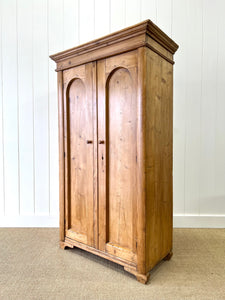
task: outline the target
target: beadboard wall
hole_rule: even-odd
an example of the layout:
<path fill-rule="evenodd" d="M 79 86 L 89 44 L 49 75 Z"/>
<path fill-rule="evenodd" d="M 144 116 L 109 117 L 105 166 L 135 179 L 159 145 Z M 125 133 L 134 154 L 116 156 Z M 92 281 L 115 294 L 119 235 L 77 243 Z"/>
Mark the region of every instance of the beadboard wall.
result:
<path fill-rule="evenodd" d="M 67 0 L 0 0 L 0 16 L 1 20 L 0 37 L 0 226 L 38 226 L 43 227 L 58 226 L 58 151 L 57 104 L 57 91 L 55 65 L 48 57 L 49 55 L 134 24 L 149 18 L 178 43 L 180 47 L 175 55 L 174 92 L 174 227 L 225 227 L 225 38 L 225 1 L 219 0 Z"/>

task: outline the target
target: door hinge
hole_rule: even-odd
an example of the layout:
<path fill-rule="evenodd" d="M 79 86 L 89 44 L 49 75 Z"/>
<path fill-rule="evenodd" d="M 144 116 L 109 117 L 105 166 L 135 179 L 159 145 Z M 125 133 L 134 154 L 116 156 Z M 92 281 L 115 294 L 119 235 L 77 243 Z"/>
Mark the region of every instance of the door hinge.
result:
<path fill-rule="evenodd" d="M 64 151 L 64 159 L 66 155 L 66 154 Z"/>

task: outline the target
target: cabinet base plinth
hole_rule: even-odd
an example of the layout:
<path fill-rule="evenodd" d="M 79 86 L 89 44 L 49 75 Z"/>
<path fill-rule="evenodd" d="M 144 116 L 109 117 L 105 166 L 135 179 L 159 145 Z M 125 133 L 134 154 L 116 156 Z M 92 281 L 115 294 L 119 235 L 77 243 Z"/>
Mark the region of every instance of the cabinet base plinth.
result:
<path fill-rule="evenodd" d="M 145 284 L 147 283 L 150 277 L 150 271 L 145 274 L 139 273 L 136 268 L 138 266 L 133 265 L 133 267 L 130 262 L 126 261 L 123 260 L 117 257 L 115 257 L 109 254 L 110 253 L 103 252 L 87 245 L 85 245 L 76 241 L 66 238 L 65 241 L 60 241 L 59 245 L 61 249 L 72 248 L 77 247 L 109 260 L 119 264 L 123 266 L 125 271 L 126 271 L 135 276 L 138 282 Z M 165 261 L 169 261 L 173 255 L 172 249 L 163 259 Z"/>
<path fill-rule="evenodd" d="M 146 284 L 147 283 L 150 276 L 150 275 L 149 271 L 147 274 L 143 274 L 139 273 L 135 270 L 131 268 L 127 267 L 124 267 L 124 270 L 134 275 L 138 281 L 139 282 L 143 284 Z"/>
<path fill-rule="evenodd" d="M 68 246 L 68 248 L 72 248 L 75 246 L 67 242 L 60 241 L 59 245 L 61 249 L 65 250 Z"/>

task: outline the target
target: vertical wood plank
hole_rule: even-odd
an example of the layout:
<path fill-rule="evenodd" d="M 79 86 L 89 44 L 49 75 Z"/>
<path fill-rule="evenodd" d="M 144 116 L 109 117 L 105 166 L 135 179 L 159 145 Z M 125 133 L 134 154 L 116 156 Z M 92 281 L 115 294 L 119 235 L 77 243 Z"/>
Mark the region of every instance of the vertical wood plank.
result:
<path fill-rule="evenodd" d="M 209 0 L 205 0 L 203 3 L 203 54 L 202 61 L 203 65 L 202 70 L 202 92 L 201 115 L 201 146 L 200 169 L 200 213 L 203 214 L 211 214 L 216 212 L 217 202 L 221 200 L 216 198 L 215 191 L 215 132 L 216 118 L 217 92 L 216 90 L 217 82 L 218 50 L 218 25 L 217 21 L 218 17 L 217 12 L 218 14 L 217 6 Z"/>
<path fill-rule="evenodd" d="M 99 250 L 104 251 L 107 237 L 108 233 L 107 227 L 108 223 L 107 216 L 108 206 L 105 201 L 107 192 L 106 185 L 106 175 L 105 177 L 106 171 L 106 147 L 103 143 L 102 145 L 98 145 L 98 204 L 99 208 L 98 221 L 99 229 L 98 238 Z M 98 84 L 97 88 L 98 94 L 98 108 L 97 106 L 98 125 L 97 129 L 98 133 L 98 141 L 101 140 L 106 141 L 107 136 L 106 135 L 106 130 L 105 126 L 106 122 L 105 116 L 106 108 L 106 91 L 105 87 L 106 77 L 105 66 L 106 62 L 104 58 L 101 60 L 97 61 L 97 76 Z"/>
<path fill-rule="evenodd" d="M 110 28 L 111 26 L 111 32 L 113 32 L 124 28 L 125 26 L 125 0 L 114 0 L 112 1 L 111 2 L 111 6 L 110 10 L 111 14 L 111 23 Z"/>
<path fill-rule="evenodd" d="M 33 214 L 34 210 L 34 203 L 32 200 L 34 195 L 33 160 L 33 101 L 32 62 L 32 1 L 26 0 L 18 0 L 18 48 L 18 88 L 19 110 L 19 147 L 20 171 L 19 175 L 20 185 L 20 214 L 22 215 Z"/>
<path fill-rule="evenodd" d="M 133 25 L 141 21 L 141 12 L 140 1 L 138 0 L 126 0 L 125 3 L 126 10 L 125 15 L 125 27 Z"/>
<path fill-rule="evenodd" d="M 60 231 L 60 241 L 64 242 L 65 234 L 65 222 L 64 224 L 65 216 L 65 198 L 64 200 L 65 192 L 65 180 L 64 182 L 65 174 L 64 153 L 64 111 L 63 106 L 64 108 L 63 101 L 63 76 L 62 71 L 61 71 L 57 73 L 58 83 L 58 117 L 59 147 L 58 146 L 59 152 L 59 201 L 60 215 L 59 219 Z"/>
<path fill-rule="evenodd" d="M 98 237 L 99 231 L 98 227 L 99 223 L 99 217 L 98 219 L 99 213 L 98 191 L 98 128 L 97 130 L 98 122 L 98 114 L 97 109 L 98 105 L 97 84 L 97 62 L 94 62 L 91 69 L 92 73 L 91 77 L 92 81 L 92 107 L 93 129 L 93 142 L 94 146 L 93 151 L 93 234 L 94 244 L 93 242 L 94 247 L 98 249 L 99 242 Z"/>
<path fill-rule="evenodd" d="M 225 212 L 225 156 L 225 103 L 224 99 L 225 91 L 225 78 L 224 74 L 225 66 L 225 39 L 223 38 L 225 34 L 225 21 L 224 14 L 225 4 L 223 1 L 219 1 L 218 8 L 219 12 L 217 13 L 218 27 L 217 69 L 217 75 L 216 73 L 217 80 L 217 84 L 216 88 L 217 92 L 216 111 L 215 130 L 215 193 L 216 197 L 215 202 L 213 200 L 213 213 L 220 214 Z"/>
<path fill-rule="evenodd" d="M 45 0 L 33 1 L 33 67 L 34 101 L 34 142 L 35 176 L 35 213 L 40 215 L 42 214 L 49 215 L 49 140 L 48 101 L 48 38 L 47 3 Z"/>
<path fill-rule="evenodd" d="M 145 150 L 146 141 L 145 137 L 146 133 L 146 117 L 145 115 L 146 109 L 146 50 L 144 47 L 138 48 L 138 80 L 137 113 L 138 118 L 137 121 L 137 139 L 138 143 L 137 148 L 137 208 L 138 215 L 137 213 L 137 271 L 142 274 L 146 274 L 146 265 L 145 261 L 146 257 L 146 235 L 145 237 L 146 229 L 146 178 L 145 174 L 146 156 L 146 148 Z"/>
<path fill-rule="evenodd" d="M 156 0 L 142 0 L 139 2 L 141 7 L 140 9 L 141 11 L 141 20 L 144 20 L 149 19 L 155 23 L 156 23 Z"/>
<path fill-rule="evenodd" d="M 63 50 L 74 47 L 79 44 L 79 5 L 79 0 L 65 0 L 67 1 L 63 1 L 63 37 L 64 41 L 63 46 Z M 80 1 L 81 2 L 87 2 L 85 1 Z"/>
<path fill-rule="evenodd" d="M 174 133 L 173 140 L 173 183 L 174 187 L 173 191 L 174 213 L 177 214 L 184 214 L 185 210 L 185 192 L 184 194 L 185 186 L 184 184 L 185 180 L 185 151 L 186 117 L 186 75 L 183 69 L 186 69 L 187 61 L 187 43 L 186 34 L 183 33 L 188 30 L 187 19 L 187 4 L 179 0 L 173 0 L 173 22 L 172 26 L 173 30 L 172 34 L 175 41 L 180 45 L 179 49 L 176 53 L 175 57 L 174 74 L 174 113 L 174 124 L 173 129 Z"/>
<path fill-rule="evenodd" d="M 0 0 L 0 216 L 4 215 L 5 205 L 4 185 L 4 141 L 3 122 L 3 75 L 2 77 L 3 69 L 2 49 L 2 17 L 3 19 L 2 12 L 2 1 Z"/>
<path fill-rule="evenodd" d="M 90 40 L 94 39 L 95 31 L 94 9 L 94 0 L 87 0 L 85 1 L 80 1 L 80 7 L 79 14 L 80 12 L 79 18 L 80 30 L 79 35 L 80 33 L 80 43 L 84 43 L 89 41 Z"/>
<path fill-rule="evenodd" d="M 55 71 L 55 62 L 49 59 L 49 124 L 49 148 L 50 184 L 49 188 L 50 190 L 50 215 L 58 215 L 58 205 L 59 195 L 58 191 L 59 179 L 59 167 L 58 160 L 59 162 L 58 141 L 58 114 L 57 91 L 57 74 Z M 48 47 L 49 55 L 60 51 L 63 47 L 63 14 L 61 10 L 63 2 L 63 0 L 49 0 L 49 7 L 48 11 L 49 13 L 48 20 L 49 32 Z"/>
<path fill-rule="evenodd" d="M 159 26 L 161 30 L 163 30 L 167 35 L 171 36 L 171 29 L 172 13 L 171 15 L 172 9 L 172 0 L 157 0 L 156 17 L 156 22 L 157 26 Z M 182 1 L 182 5 L 184 5 L 183 3 Z"/>
<path fill-rule="evenodd" d="M 95 19 L 94 17 L 95 23 L 95 38 L 96 38 L 109 34 L 110 30 L 110 0 L 95 0 Z"/>
<path fill-rule="evenodd" d="M 187 44 L 186 48 L 188 54 L 186 58 L 187 63 L 186 68 L 186 123 L 185 160 L 185 213 L 190 214 L 199 214 L 199 191 L 200 175 L 199 171 L 200 153 L 200 145 L 201 107 L 202 97 L 201 93 L 202 63 L 202 2 L 200 1 L 191 0 L 187 2 L 187 20 L 192 20 L 188 24 L 188 29 L 186 33 Z"/>
<path fill-rule="evenodd" d="M 5 184 L 5 215 L 19 215 L 19 202 L 18 161 L 18 99 L 17 94 L 18 90 L 17 77 L 17 9 L 16 0 L 12 0 L 10 1 L 2 1 L 2 59 L 3 63 L 2 67 L 3 93 L 2 91 L 4 115 L 3 117 L 4 135 L 4 162 Z"/>
<path fill-rule="evenodd" d="M 173 66 L 168 62 L 152 51 L 147 48 L 147 66 L 146 103 L 146 163 L 145 168 L 146 188 L 146 257 L 147 269 L 151 269 L 154 265 L 171 251 L 172 247 L 172 165 L 173 123 L 173 100 L 172 102 L 173 93 L 172 89 L 173 83 Z"/>

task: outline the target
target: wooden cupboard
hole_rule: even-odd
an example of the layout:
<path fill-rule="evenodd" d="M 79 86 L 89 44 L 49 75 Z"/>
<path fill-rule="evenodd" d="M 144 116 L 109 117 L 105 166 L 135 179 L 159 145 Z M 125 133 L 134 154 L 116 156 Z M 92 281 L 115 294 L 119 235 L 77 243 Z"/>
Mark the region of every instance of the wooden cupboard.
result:
<path fill-rule="evenodd" d="M 169 259 L 172 254 L 172 179 L 173 135 L 173 55 L 179 46 L 149 20 L 82 45 L 50 56 L 57 63 L 58 81 L 59 126 L 60 212 L 60 247 L 78 247 L 122 265 L 125 270 L 135 275 L 140 282 L 146 283 L 151 269 L 162 259 Z"/>

